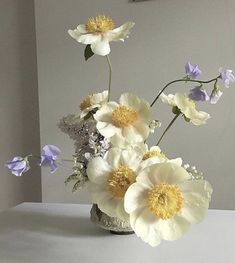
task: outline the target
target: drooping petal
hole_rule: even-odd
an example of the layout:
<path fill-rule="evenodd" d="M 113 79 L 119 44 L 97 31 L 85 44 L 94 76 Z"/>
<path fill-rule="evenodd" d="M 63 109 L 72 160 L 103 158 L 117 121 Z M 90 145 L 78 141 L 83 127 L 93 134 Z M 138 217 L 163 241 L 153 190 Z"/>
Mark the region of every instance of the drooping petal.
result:
<path fill-rule="evenodd" d="M 104 38 L 103 39 L 90 43 L 91 44 L 91 48 L 94 54 L 101 55 L 101 56 L 105 56 L 109 54 L 110 52 L 110 47 L 108 39 Z"/>

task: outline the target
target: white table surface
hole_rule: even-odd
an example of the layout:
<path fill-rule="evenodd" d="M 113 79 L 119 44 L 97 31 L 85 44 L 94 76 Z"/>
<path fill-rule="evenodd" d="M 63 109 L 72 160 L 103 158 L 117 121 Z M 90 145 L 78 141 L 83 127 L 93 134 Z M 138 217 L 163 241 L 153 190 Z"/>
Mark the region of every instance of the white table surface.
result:
<path fill-rule="evenodd" d="M 62 262 L 71 263 L 75 262 L 88 263 L 128 263 L 169 263 L 235 263 L 235 211 L 210 210 L 206 219 L 203 223 L 192 226 L 188 233 L 178 241 L 170 242 L 163 242 L 160 246 L 153 248 L 134 235 L 121 236 L 113 235 L 106 231 L 98 228 L 89 221 L 89 214 L 90 206 L 86 205 L 64 204 L 54 204 L 24 203 L 14 208 L 0 213 L 0 262 L 5 263 L 38 262 L 42 263 L 53 262 L 58 263 Z"/>

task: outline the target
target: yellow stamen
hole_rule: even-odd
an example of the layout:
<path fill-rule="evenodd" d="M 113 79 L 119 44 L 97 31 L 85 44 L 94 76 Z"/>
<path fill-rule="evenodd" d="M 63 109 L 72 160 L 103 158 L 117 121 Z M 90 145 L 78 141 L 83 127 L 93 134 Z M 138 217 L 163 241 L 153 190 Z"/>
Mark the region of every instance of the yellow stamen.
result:
<path fill-rule="evenodd" d="M 155 156 L 159 158 L 161 162 L 167 161 L 168 159 L 165 154 L 160 151 L 155 150 L 151 150 L 151 151 L 146 152 L 143 157 L 143 160 L 146 160 L 152 157 L 156 157 Z"/>
<path fill-rule="evenodd" d="M 118 106 L 112 113 L 112 121 L 115 126 L 122 128 L 126 127 L 129 125 L 133 124 L 138 118 L 137 110 L 136 112 L 134 109 L 124 106 Z"/>
<path fill-rule="evenodd" d="M 91 106 L 91 98 L 92 97 L 88 96 L 81 102 L 80 106 L 80 110 L 82 111 L 86 109 Z"/>
<path fill-rule="evenodd" d="M 118 166 L 120 167 L 116 170 L 112 171 L 109 175 L 107 182 L 107 189 L 114 197 L 119 198 L 123 198 L 126 192 L 130 185 L 134 183 L 136 180 L 136 175 L 134 171 L 128 167 L 126 166 Z"/>
<path fill-rule="evenodd" d="M 183 207 L 184 203 L 184 199 L 182 195 L 178 186 L 176 185 L 172 185 L 163 183 L 154 187 L 153 189 L 149 191 L 147 200 L 148 206 L 151 212 L 159 218 L 166 220 L 174 217 Z"/>
<path fill-rule="evenodd" d="M 109 17 L 102 15 L 98 15 L 98 16 L 90 18 L 85 25 L 85 27 L 88 33 L 99 34 L 104 33 L 115 28 L 113 27 L 115 26 L 113 20 Z"/>

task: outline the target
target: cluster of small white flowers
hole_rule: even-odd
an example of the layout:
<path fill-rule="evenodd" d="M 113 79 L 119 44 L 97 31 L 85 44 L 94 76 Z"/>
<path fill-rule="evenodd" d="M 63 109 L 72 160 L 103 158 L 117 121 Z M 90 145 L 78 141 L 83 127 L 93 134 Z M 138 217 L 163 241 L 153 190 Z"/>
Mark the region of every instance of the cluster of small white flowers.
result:
<path fill-rule="evenodd" d="M 200 180 L 204 179 L 203 173 L 198 171 L 196 167 L 197 166 L 191 166 L 188 164 L 184 164 L 183 166 L 186 170 L 191 176 L 191 179 L 194 180 Z"/>

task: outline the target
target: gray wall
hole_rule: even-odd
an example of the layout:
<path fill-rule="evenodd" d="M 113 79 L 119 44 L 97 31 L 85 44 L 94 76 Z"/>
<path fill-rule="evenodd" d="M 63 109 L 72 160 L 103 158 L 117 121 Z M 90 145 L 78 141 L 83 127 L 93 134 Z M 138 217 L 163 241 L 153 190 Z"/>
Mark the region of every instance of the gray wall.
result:
<path fill-rule="evenodd" d="M 235 68 L 234 51 L 235 36 L 234 29 L 235 18 L 234 14 L 235 4 L 234 0 L 200 0 L 196 1 L 182 0 L 173 1 L 167 0 L 157 0 L 132 3 L 127 0 L 85 0 L 35 0 L 36 22 L 40 113 L 41 144 L 51 143 L 60 146 L 63 150 L 63 158 L 69 158 L 73 153 L 73 146 L 71 141 L 57 129 L 56 124 L 60 117 L 69 113 L 78 112 L 78 104 L 84 96 L 107 88 L 108 71 L 105 59 L 101 57 L 95 57 L 86 63 L 83 58 L 84 47 L 78 44 L 68 36 L 67 29 L 75 27 L 89 17 L 101 13 L 107 14 L 113 17 L 117 25 L 129 20 L 137 22 L 130 37 L 124 44 L 120 43 L 113 43 L 111 57 L 114 69 L 112 93 L 112 98 L 118 98 L 121 93 L 128 90 L 151 101 L 153 97 L 165 83 L 183 75 L 185 62 L 189 60 L 200 65 L 204 72 L 203 78 L 215 77 L 219 66 Z M 185 162 L 189 162 L 199 167 L 204 172 L 214 188 L 212 208 L 234 209 L 235 205 L 234 151 L 235 103 L 234 85 L 230 90 L 225 90 L 223 98 L 217 105 L 201 105 L 201 108 L 211 113 L 212 117 L 205 126 L 197 127 L 178 121 L 161 145 L 163 150 L 171 157 L 182 156 Z M 86 191 L 77 194 L 72 194 L 69 188 L 64 187 L 63 180 L 70 171 L 66 168 L 53 175 L 46 171 L 42 172 L 42 197 L 45 202 L 88 202 Z M 154 110 L 154 116 L 162 120 L 163 128 L 172 116 L 168 107 L 157 104 Z M 187 91 L 182 84 L 171 89 L 172 93 L 178 90 Z M 153 135 L 151 142 L 157 141 Z"/>
<path fill-rule="evenodd" d="M 15 205 L 24 201 L 41 201 L 41 186 L 40 169 L 33 166 L 31 170 L 23 177 L 18 178 L 13 176 L 3 165 L 5 161 L 10 159 L 17 154 L 21 155 L 25 155 L 31 152 L 38 153 L 40 145 L 39 128 L 38 103 L 37 78 L 36 57 L 36 45 L 34 15 L 34 4 L 32 0 L 0 0 L 0 34 L 1 38 L 0 51 L 0 56 L 1 60 L 0 67 L 0 118 L 1 122 L 0 129 L 1 138 L 0 139 L 0 158 L 1 162 L 0 169 L 0 209 L 4 209 Z"/>

